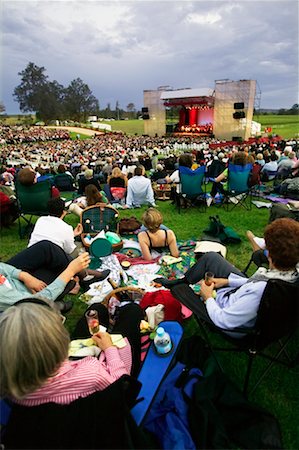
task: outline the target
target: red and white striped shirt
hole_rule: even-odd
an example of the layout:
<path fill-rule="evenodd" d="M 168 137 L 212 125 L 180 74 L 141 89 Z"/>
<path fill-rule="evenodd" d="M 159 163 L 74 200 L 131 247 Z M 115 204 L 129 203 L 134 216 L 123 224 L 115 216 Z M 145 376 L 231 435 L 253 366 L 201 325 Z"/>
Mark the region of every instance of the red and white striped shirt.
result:
<path fill-rule="evenodd" d="M 72 361 L 66 360 L 61 366 L 57 374 L 47 380 L 44 385 L 32 393 L 20 400 L 13 399 L 16 403 L 28 406 L 34 406 L 52 402 L 60 404 L 69 404 L 77 399 L 86 397 L 97 391 L 103 390 L 115 381 L 125 374 L 130 375 L 132 363 L 131 347 L 126 338 L 127 345 L 120 349 L 113 346 L 101 352 L 99 359 L 90 356 L 76 361 Z"/>

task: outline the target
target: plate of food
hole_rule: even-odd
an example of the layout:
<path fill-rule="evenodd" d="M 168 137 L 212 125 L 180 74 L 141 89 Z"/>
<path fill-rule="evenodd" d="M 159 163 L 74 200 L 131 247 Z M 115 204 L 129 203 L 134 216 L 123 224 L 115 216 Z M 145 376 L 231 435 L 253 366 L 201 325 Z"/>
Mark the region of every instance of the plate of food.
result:
<path fill-rule="evenodd" d="M 132 247 L 127 247 L 125 248 L 121 248 L 123 249 L 119 250 L 119 253 L 123 254 L 129 258 L 134 258 L 139 257 L 143 254 L 142 253 L 139 249 Z"/>

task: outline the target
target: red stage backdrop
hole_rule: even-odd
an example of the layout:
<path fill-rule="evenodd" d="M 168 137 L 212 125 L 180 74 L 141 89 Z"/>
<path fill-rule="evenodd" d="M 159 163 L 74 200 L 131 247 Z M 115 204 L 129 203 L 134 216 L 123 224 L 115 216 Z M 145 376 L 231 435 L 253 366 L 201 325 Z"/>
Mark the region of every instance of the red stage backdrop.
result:
<path fill-rule="evenodd" d="M 205 110 L 198 110 L 197 126 L 198 125 L 204 125 L 209 123 L 213 123 L 213 116 L 214 110 L 212 109 L 209 109 Z"/>

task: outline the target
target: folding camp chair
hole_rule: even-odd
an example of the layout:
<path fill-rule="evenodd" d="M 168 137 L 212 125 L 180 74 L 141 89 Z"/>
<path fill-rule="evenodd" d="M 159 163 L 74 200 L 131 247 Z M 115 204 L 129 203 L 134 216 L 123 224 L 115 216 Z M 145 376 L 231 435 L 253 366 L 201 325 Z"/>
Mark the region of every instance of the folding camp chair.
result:
<path fill-rule="evenodd" d="M 105 389 L 94 393 L 86 397 L 77 399 L 69 404 L 47 403 L 41 405 L 28 407 L 16 404 L 12 405 L 9 419 L 4 429 L 2 437 L 3 448 L 34 449 L 111 449 L 132 448 L 136 449 L 149 448 L 148 439 L 132 418 L 130 408 L 136 403 L 136 399 L 141 386 L 139 382 L 132 377 L 125 375 Z"/>
<path fill-rule="evenodd" d="M 255 325 L 252 329 L 237 328 L 230 330 L 225 330 L 217 326 L 211 321 L 204 304 L 188 285 L 184 284 L 173 286 L 171 289 L 172 294 L 182 303 L 194 312 L 197 321 L 207 344 L 214 356 L 220 368 L 222 368 L 215 354 L 215 351 L 232 351 L 245 353 L 248 357 L 248 362 L 243 387 L 243 391 L 245 395 L 254 391 L 268 373 L 274 363 L 278 363 L 288 367 L 292 367 L 298 363 L 298 354 L 291 359 L 286 350 L 287 345 L 297 331 L 299 323 L 299 283 L 290 283 L 280 280 L 269 280 L 264 291 L 260 304 Z M 262 372 L 253 387 L 249 391 L 249 383 L 252 370 L 253 360 L 258 356 L 269 360 L 269 364 Z M 232 345 L 228 347 L 217 347 L 212 345 L 209 337 L 208 330 L 215 332 L 220 335 Z M 232 333 L 237 333 L 236 337 L 232 337 Z"/>
<path fill-rule="evenodd" d="M 242 272 L 247 276 L 248 271 L 252 263 L 253 263 L 258 267 L 268 267 L 269 265 L 269 261 L 265 253 L 265 250 L 260 249 L 253 252 L 250 259 L 248 263 Z"/>
<path fill-rule="evenodd" d="M 106 232 L 111 231 L 119 234 L 119 230 L 118 211 L 111 206 L 103 203 L 97 203 L 97 204 L 87 208 L 82 212 L 81 216 L 80 221 L 83 227 L 83 231 L 81 237 L 83 243 L 85 247 L 90 247 L 86 242 L 86 235 L 89 234 L 92 238 L 103 230 Z M 113 250 L 115 251 L 119 250 L 123 245 L 122 241 L 118 244 L 113 244 Z"/>
<path fill-rule="evenodd" d="M 16 195 L 20 214 L 18 219 L 19 233 L 20 238 L 22 238 L 29 232 L 30 232 L 33 226 L 32 223 L 32 219 L 33 215 L 40 216 L 48 214 L 47 202 L 51 199 L 52 194 L 52 190 L 50 180 L 46 180 L 40 183 L 36 183 L 31 186 L 25 186 L 16 181 Z M 23 230 L 21 224 L 21 218 L 24 219 L 27 224 Z M 25 216 L 30 215 L 29 219 Z"/>
<path fill-rule="evenodd" d="M 251 191 L 249 185 L 249 180 L 252 168 L 252 164 L 248 164 L 244 166 L 241 165 L 229 164 L 228 169 L 228 190 L 224 191 L 224 198 L 223 202 L 227 209 L 227 211 L 232 210 L 235 206 L 239 205 L 243 207 L 247 210 L 251 210 Z"/>
<path fill-rule="evenodd" d="M 177 204 L 179 212 L 181 208 L 181 202 L 187 205 L 188 200 L 190 201 L 192 206 L 202 206 L 202 210 L 206 212 L 206 185 L 203 183 L 205 174 L 205 166 L 201 166 L 194 170 L 183 166 L 179 166 L 179 173 L 181 188 L 181 193 L 177 195 Z"/>

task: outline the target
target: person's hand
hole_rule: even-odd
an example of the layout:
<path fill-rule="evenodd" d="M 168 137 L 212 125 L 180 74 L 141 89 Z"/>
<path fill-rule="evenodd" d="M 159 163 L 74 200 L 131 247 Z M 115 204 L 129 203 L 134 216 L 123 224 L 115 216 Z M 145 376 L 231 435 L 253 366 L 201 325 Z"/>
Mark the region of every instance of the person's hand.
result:
<path fill-rule="evenodd" d="M 34 294 L 40 291 L 46 287 L 47 285 L 44 281 L 40 280 L 37 278 L 26 272 L 21 272 L 20 277 L 19 279 L 24 283 L 28 290 L 29 290 Z"/>
<path fill-rule="evenodd" d="M 113 345 L 110 334 L 106 332 L 98 332 L 92 336 L 92 338 L 95 342 L 98 347 L 102 350 L 105 351 L 105 350 Z"/>
<path fill-rule="evenodd" d="M 79 255 L 79 256 L 69 263 L 69 264 L 68 268 L 72 270 L 74 275 L 80 272 L 88 267 L 90 263 L 90 256 L 88 252 L 85 252 Z"/>
<path fill-rule="evenodd" d="M 74 236 L 76 237 L 80 235 L 81 235 L 81 234 L 83 231 L 83 227 L 81 223 L 79 223 L 74 229 Z"/>
<path fill-rule="evenodd" d="M 199 284 L 200 284 L 201 288 L 200 289 L 200 293 L 199 293 L 203 300 L 205 302 L 208 298 L 213 297 L 213 291 L 215 287 L 215 283 L 213 281 L 210 286 L 207 286 L 204 281 L 205 280 L 201 280 Z"/>
<path fill-rule="evenodd" d="M 213 278 L 212 280 L 214 284 L 214 289 L 216 289 L 228 286 L 228 279 L 226 278 Z"/>

